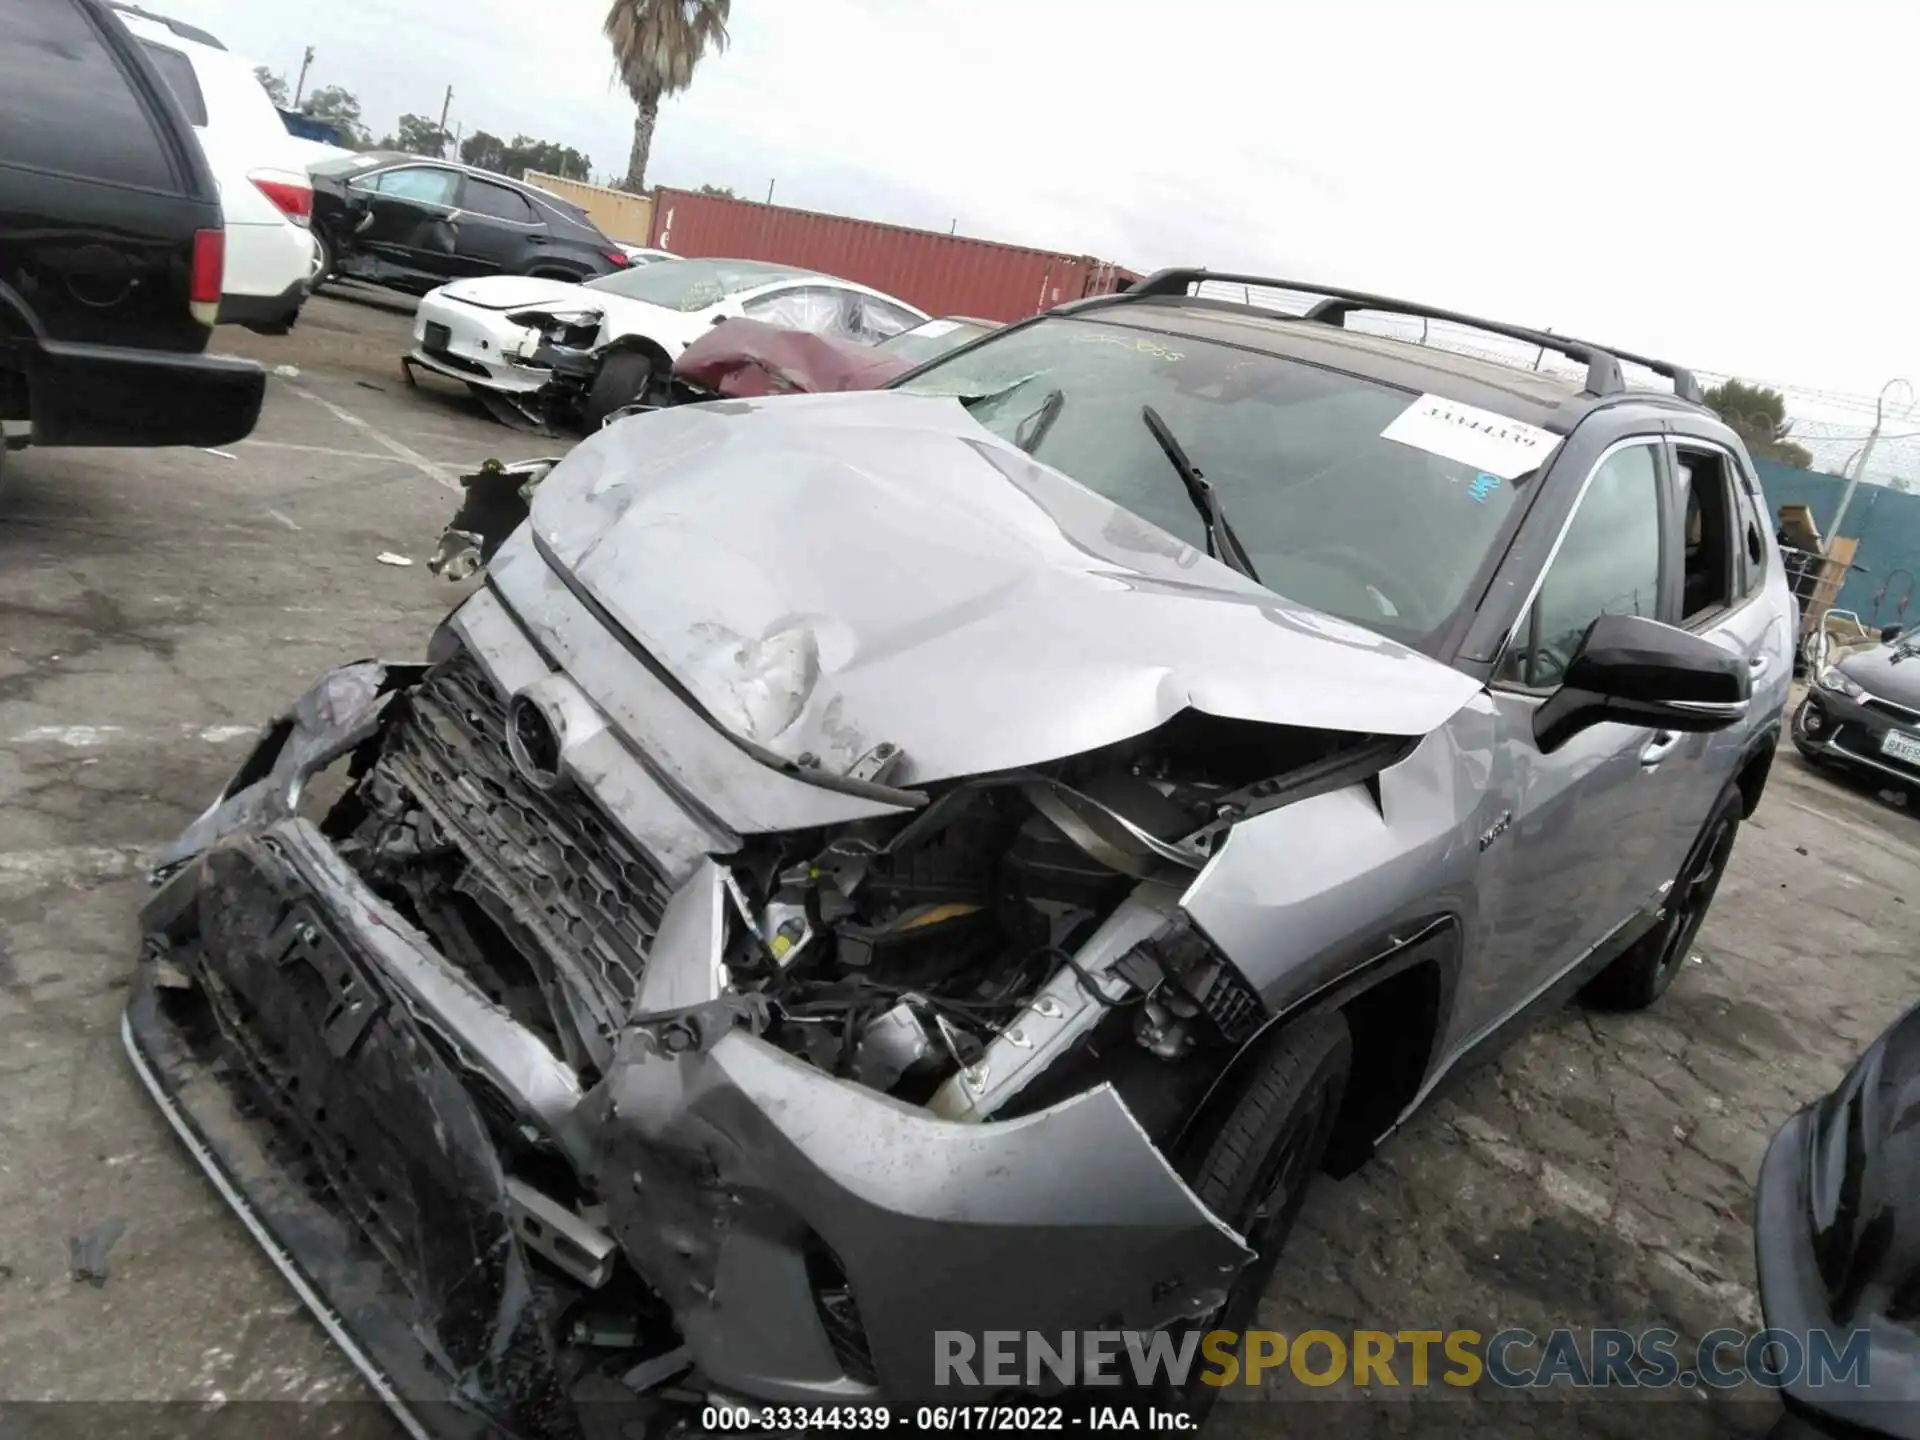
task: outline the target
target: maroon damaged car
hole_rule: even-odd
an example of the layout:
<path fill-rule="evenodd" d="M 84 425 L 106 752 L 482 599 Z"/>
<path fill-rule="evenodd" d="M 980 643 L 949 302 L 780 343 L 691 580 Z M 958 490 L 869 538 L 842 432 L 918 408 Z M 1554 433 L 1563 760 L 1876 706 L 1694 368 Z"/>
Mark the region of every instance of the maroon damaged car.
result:
<path fill-rule="evenodd" d="M 676 386 L 692 393 L 675 398 L 749 398 L 792 393 L 821 393 L 878 388 L 910 370 L 999 327 L 994 322 L 961 317 L 936 318 L 872 346 L 797 330 L 779 328 L 751 319 L 733 319 L 720 324 L 686 350 L 672 368 Z"/>

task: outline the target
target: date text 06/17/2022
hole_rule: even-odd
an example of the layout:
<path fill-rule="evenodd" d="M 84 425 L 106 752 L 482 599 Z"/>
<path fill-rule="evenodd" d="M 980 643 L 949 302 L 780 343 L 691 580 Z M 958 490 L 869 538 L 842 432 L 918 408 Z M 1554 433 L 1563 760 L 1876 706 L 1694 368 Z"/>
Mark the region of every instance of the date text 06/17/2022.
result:
<path fill-rule="evenodd" d="M 1141 1404 L 1116 1403 L 1068 1407 L 1050 1404 L 967 1404 L 919 1406 L 910 1411 L 882 1405 L 842 1406 L 708 1405 L 701 1414 L 702 1429 L 711 1434 L 735 1433 L 756 1435 L 815 1434 L 826 1429 L 860 1432 L 948 1433 L 1186 1432 L 1198 1429 L 1199 1419 L 1183 1410 Z"/>

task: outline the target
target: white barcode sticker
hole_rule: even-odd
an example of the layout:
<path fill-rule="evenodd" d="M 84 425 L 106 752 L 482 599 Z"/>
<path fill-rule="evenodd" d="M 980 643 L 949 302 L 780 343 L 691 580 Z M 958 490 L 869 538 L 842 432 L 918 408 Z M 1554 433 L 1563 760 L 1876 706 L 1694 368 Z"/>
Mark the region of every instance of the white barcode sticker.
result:
<path fill-rule="evenodd" d="M 1383 437 L 1511 481 L 1546 464 L 1562 438 L 1544 429 L 1487 410 L 1427 393 L 1412 403 L 1381 432 Z"/>

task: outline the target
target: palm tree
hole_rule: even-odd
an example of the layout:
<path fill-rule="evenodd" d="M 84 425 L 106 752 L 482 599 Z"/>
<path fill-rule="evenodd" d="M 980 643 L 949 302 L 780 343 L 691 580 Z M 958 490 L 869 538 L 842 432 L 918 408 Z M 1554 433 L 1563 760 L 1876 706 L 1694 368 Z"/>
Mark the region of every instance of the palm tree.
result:
<path fill-rule="evenodd" d="M 636 103 L 637 111 L 626 183 L 628 191 L 642 192 L 660 100 L 689 87 L 695 67 L 710 50 L 721 51 L 727 43 L 730 0 L 611 0 L 603 29 L 613 49 L 618 76 Z"/>

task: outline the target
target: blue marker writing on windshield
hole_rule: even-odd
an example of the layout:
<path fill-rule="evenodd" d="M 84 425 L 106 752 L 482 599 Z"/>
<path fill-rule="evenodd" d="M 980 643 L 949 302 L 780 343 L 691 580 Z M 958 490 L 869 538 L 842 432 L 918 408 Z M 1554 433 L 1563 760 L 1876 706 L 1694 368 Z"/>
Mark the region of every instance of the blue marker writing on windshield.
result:
<path fill-rule="evenodd" d="M 1500 477 L 1482 472 L 1478 474 L 1468 489 L 1470 494 L 1475 503 L 1484 503 L 1488 496 L 1501 484 Z"/>

